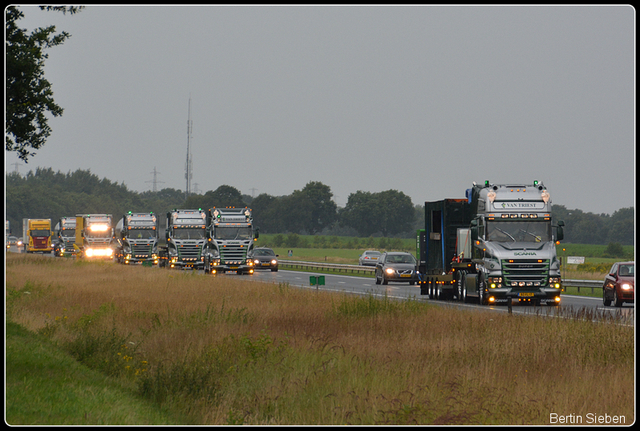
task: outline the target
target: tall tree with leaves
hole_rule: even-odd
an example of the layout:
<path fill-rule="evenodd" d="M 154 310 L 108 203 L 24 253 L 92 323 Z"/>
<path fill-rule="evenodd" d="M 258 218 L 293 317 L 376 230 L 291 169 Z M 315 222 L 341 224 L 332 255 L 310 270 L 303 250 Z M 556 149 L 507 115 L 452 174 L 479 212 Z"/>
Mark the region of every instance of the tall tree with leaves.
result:
<path fill-rule="evenodd" d="M 15 151 L 20 159 L 28 163 L 28 157 L 36 155 L 34 151 L 42 147 L 52 132 L 45 115 L 47 111 L 55 117 L 62 115 L 63 109 L 55 103 L 51 84 L 44 76 L 44 63 L 48 56 L 45 50 L 61 44 L 71 36 L 66 32 L 56 34 L 55 26 L 37 29 L 28 34 L 26 29 L 18 28 L 17 21 L 25 16 L 16 6 L 9 6 L 6 10 L 6 125 L 5 143 L 7 151 Z M 78 12 L 84 7 L 41 6 L 41 10 L 53 10 L 73 14 Z"/>

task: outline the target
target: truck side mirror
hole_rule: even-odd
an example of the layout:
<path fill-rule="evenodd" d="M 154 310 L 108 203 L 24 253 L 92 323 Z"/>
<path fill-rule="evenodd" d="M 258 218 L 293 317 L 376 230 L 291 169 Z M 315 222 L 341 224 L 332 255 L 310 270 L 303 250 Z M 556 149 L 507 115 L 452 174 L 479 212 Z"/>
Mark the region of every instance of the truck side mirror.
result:
<path fill-rule="evenodd" d="M 563 240 L 564 236 L 564 230 L 563 232 L 564 222 L 560 220 L 559 222 L 558 220 L 557 233 L 557 240 L 559 241 Z"/>
<path fill-rule="evenodd" d="M 475 219 L 470 222 L 470 226 L 471 236 L 472 241 L 476 241 L 478 238 L 478 232 L 477 219 L 476 221 Z"/>

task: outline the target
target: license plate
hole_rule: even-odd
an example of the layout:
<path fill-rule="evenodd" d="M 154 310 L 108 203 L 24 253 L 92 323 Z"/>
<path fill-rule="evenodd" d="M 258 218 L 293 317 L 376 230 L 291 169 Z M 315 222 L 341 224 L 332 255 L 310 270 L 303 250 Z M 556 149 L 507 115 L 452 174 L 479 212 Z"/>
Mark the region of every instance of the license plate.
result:
<path fill-rule="evenodd" d="M 263 263 L 260 265 L 265 266 L 270 266 L 270 263 Z"/>
<path fill-rule="evenodd" d="M 230 266 L 230 269 L 238 269 L 238 267 L 236 266 Z"/>
<path fill-rule="evenodd" d="M 409 274 L 401 274 L 400 277 L 411 277 L 411 275 Z"/>
<path fill-rule="evenodd" d="M 534 293 L 524 292 L 519 293 L 519 296 L 522 297 L 533 297 L 534 295 Z"/>

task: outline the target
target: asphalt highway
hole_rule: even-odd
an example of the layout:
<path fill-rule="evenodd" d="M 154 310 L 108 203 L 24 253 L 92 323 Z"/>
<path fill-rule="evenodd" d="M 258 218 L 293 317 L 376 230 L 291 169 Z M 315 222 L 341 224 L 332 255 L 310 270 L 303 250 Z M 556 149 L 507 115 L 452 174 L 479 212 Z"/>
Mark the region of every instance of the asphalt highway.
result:
<path fill-rule="evenodd" d="M 380 297 L 386 296 L 390 298 L 401 300 L 413 299 L 439 305 L 471 309 L 486 310 L 508 313 L 510 308 L 506 305 L 492 305 L 482 306 L 475 302 L 463 303 L 455 301 L 430 300 L 427 296 L 420 295 L 420 291 L 417 285 L 412 286 L 407 283 L 395 283 L 391 282 L 387 285 L 376 285 L 374 278 L 341 275 L 317 274 L 298 271 L 280 270 L 278 272 L 264 271 L 257 271 L 251 276 L 244 276 L 251 280 L 276 284 L 287 283 L 291 286 L 313 290 L 317 289 L 352 294 L 365 295 L 369 294 Z M 625 304 L 620 308 L 604 306 L 601 298 L 597 298 L 569 295 L 562 295 L 561 304 L 557 306 L 535 306 L 513 303 L 510 311 L 515 314 L 534 314 L 554 316 L 560 317 L 580 313 L 594 319 L 608 318 L 618 314 L 624 321 L 633 322 L 634 310 L 634 304 Z M 324 276 L 325 285 L 311 285 L 310 276 Z M 237 276 L 234 274 L 225 274 L 219 276 Z"/>

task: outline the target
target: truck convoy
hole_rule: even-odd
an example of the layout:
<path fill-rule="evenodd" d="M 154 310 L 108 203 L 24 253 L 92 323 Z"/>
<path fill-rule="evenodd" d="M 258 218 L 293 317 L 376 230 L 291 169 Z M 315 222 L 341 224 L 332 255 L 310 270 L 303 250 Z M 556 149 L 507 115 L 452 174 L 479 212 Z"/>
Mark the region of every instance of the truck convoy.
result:
<path fill-rule="evenodd" d="M 33 253 L 37 252 L 42 253 L 49 253 L 52 251 L 51 242 L 51 219 L 31 219 L 25 218 L 23 221 L 23 236 L 24 250 L 28 253 Z"/>
<path fill-rule="evenodd" d="M 76 235 L 74 247 L 76 251 L 76 256 L 81 257 L 95 259 L 111 259 L 113 256 L 113 249 L 111 245 L 113 239 L 112 214 L 78 214 L 76 217 Z"/>
<path fill-rule="evenodd" d="M 259 235 L 253 224 L 252 211 L 248 208 L 218 208 L 214 207 L 208 210 L 207 235 L 207 242 L 204 263 L 205 273 L 215 274 L 233 271 L 239 274 L 252 274 L 254 270 L 254 265 L 251 253 L 253 246 Z"/>
<path fill-rule="evenodd" d="M 455 299 L 465 302 L 474 296 L 482 305 L 513 301 L 555 305 L 559 304 L 562 287 L 559 261 L 556 254 L 555 242 L 563 239 L 563 222 L 559 220 L 556 226 L 552 225 L 550 196 L 544 185 L 536 180 L 531 185 L 495 185 L 485 181 L 484 185 L 473 184 L 473 188 L 466 190 L 466 199 L 448 199 L 432 202 L 425 202 L 425 228 L 417 231 L 417 249 L 420 293 L 436 299 Z"/>
<path fill-rule="evenodd" d="M 202 269 L 204 266 L 203 255 L 203 251 L 206 240 L 206 212 L 201 209 L 194 210 L 184 209 L 175 209 L 167 213 L 167 222 L 165 234 L 166 238 L 166 246 L 160 248 L 159 252 L 160 256 L 160 266 L 166 266 L 171 268 L 192 269 Z"/>
<path fill-rule="evenodd" d="M 76 252 L 75 246 L 76 235 L 75 231 L 76 227 L 76 217 L 61 217 L 55 226 L 53 240 L 53 248 L 54 256 L 59 257 L 69 257 L 74 256 Z"/>
<path fill-rule="evenodd" d="M 114 258 L 118 263 L 125 264 L 158 264 L 158 221 L 156 216 L 152 212 L 146 213 L 133 213 L 130 211 L 127 215 L 123 215 L 116 225 L 115 232 L 115 243 Z"/>

